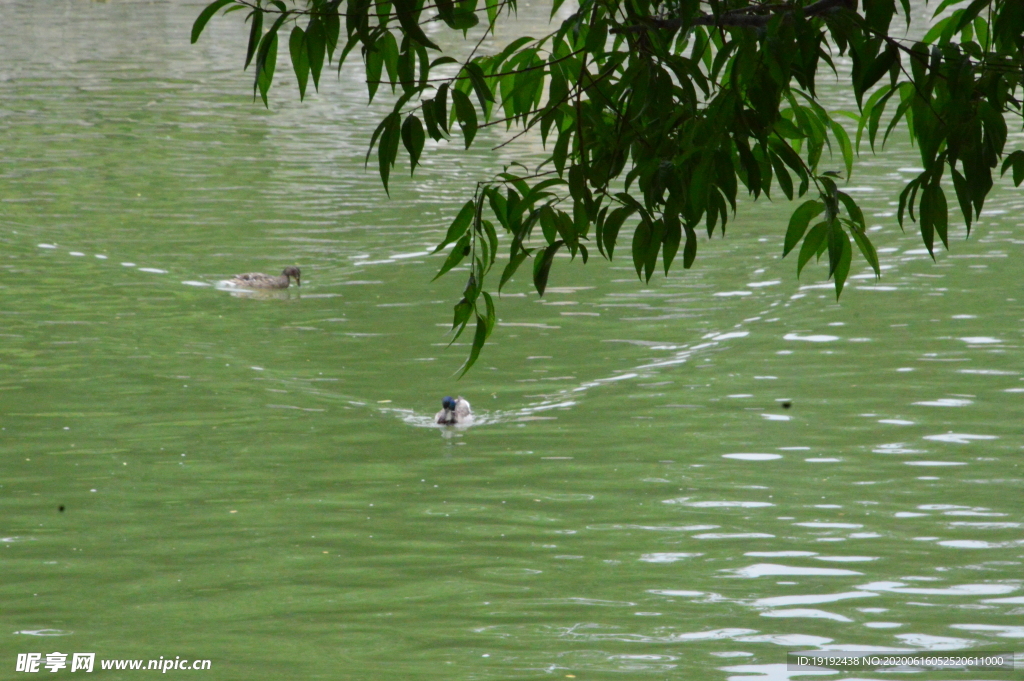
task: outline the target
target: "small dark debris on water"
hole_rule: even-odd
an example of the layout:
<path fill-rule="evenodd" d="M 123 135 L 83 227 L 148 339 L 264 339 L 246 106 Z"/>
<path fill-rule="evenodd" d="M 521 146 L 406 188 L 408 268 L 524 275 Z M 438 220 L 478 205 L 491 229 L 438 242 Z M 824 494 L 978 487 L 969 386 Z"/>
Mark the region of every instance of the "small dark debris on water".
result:
<path fill-rule="evenodd" d="M 63 513 L 65 511 L 65 507 L 62 503 L 58 508 L 59 512 Z"/>
<path fill-rule="evenodd" d="M 787 400 L 780 403 L 783 409 L 787 409 L 791 408 L 792 404 L 792 402 Z"/>

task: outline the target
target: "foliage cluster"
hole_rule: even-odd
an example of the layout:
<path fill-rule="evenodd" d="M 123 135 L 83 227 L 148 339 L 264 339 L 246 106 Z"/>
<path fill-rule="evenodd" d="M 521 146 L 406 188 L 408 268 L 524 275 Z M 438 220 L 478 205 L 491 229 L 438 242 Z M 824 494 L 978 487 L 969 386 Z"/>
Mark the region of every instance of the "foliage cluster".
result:
<path fill-rule="evenodd" d="M 543 295 L 555 255 L 563 250 L 587 263 L 594 245 L 603 257 L 612 258 L 623 229 L 632 230 L 631 255 L 638 276 L 648 281 L 661 263 L 666 274 L 681 252 L 683 268 L 690 268 L 697 254 L 698 228 L 713 236 L 739 210 L 738 195 L 807 197 L 791 214 L 783 254 L 796 250 L 798 274 L 810 260 L 825 257 L 838 297 L 847 278 L 855 247 L 877 274 L 880 267 L 859 206 L 836 182 L 842 173 L 821 168 L 838 157 L 848 178 L 865 136 L 872 151 L 884 144 L 902 120 L 919 151 L 923 171 L 907 183 L 899 197 L 898 221 L 914 220 L 930 253 L 936 237 L 948 248 L 949 182 L 969 233 L 993 184 L 993 172 L 1011 170 L 1015 185 L 1024 181 L 1024 149 L 1006 150 L 1009 119 L 1016 125 L 1022 114 L 1019 92 L 1024 64 L 1024 3 L 1019 0 L 945 0 L 933 3 L 931 26 L 920 41 L 900 37 L 920 9 L 907 0 L 584 0 L 546 36 L 516 38 L 495 54 L 479 53 L 502 16 L 514 14 L 517 0 L 291 0 L 215 0 L 196 18 L 193 43 L 215 12 L 245 10 L 250 36 L 244 64 L 254 66 L 254 90 L 265 102 L 273 79 L 280 33 L 287 31 L 288 49 L 302 98 L 311 78 L 318 89 L 325 62 L 341 69 L 349 52 L 359 46 L 371 100 L 384 83 L 397 98 L 374 132 L 367 158 L 375 151 L 385 189 L 402 147 L 414 171 L 429 138 L 439 141 L 460 137 L 469 149 L 481 128 L 503 125 L 517 137 L 536 129 L 546 146 L 546 157 L 536 169 L 515 164 L 478 183 L 436 250 L 453 245 L 437 276 L 466 263 L 470 272 L 452 321 L 456 338 L 475 319 L 475 333 L 465 372 L 476 360 L 495 323 L 494 300 L 484 287 L 497 261 L 501 228 L 508 253 L 498 280 L 498 291 L 528 259 L 537 293 Z M 816 81 L 822 66 L 836 74 L 835 55 L 848 55 L 858 111 L 828 111 L 818 100 Z M 445 54 L 429 35 L 444 30 L 483 33 L 469 57 L 459 60 Z M 852 141 L 838 118 L 856 121 L 856 137 Z M 553 0 L 552 18 L 565 0 Z"/>

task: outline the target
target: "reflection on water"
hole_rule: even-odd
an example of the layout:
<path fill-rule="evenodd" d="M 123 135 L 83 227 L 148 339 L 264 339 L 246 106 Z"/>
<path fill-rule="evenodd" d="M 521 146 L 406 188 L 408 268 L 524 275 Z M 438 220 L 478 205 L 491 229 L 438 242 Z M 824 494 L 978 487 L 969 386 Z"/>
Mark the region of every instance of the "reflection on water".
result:
<path fill-rule="evenodd" d="M 501 294 L 495 340 L 468 377 L 454 383 L 469 342 L 448 335 L 456 274 L 430 282 L 444 254 L 430 255 L 457 203 L 499 156 L 435 150 L 413 180 L 393 180 L 391 200 L 361 164 L 373 122 L 388 104 L 365 105 L 363 85 L 345 74 L 300 105 L 289 93 L 285 67 L 270 111 L 251 105 L 238 58 L 245 46 L 236 21 L 216 19 L 196 48 L 186 38 L 200 5 L 59 2 L 8 3 L 0 30 L 4 195 L 0 199 L 1 366 L 0 563 L 4 652 L 43 651 L 44 641 L 109 658 L 213 658 L 215 678 L 580 678 L 608 672 L 654 678 L 788 679 L 785 650 L 1004 648 L 1022 635 L 1022 324 L 1018 269 L 1020 194 L 1000 188 L 970 238 L 932 260 L 913 233 L 897 229 L 891 199 L 915 172 L 916 151 L 896 143 L 855 178 L 882 261 L 882 280 L 866 268 L 853 272 L 841 303 L 814 264 L 797 281 L 794 262 L 779 260 L 788 208 L 764 203 L 739 216 L 727 239 L 703 242 L 696 268 L 641 285 L 628 260 L 579 266 L 561 259 L 544 300 L 516 279 Z M 297 261 L 309 276 L 301 289 L 226 296 L 215 283 L 245 269 L 269 269 Z M 469 429 L 438 428 L 432 419 L 441 395 L 462 393 L 474 404 L 475 422 Z M 854 109 L 850 93 L 836 90 L 834 108 Z"/>

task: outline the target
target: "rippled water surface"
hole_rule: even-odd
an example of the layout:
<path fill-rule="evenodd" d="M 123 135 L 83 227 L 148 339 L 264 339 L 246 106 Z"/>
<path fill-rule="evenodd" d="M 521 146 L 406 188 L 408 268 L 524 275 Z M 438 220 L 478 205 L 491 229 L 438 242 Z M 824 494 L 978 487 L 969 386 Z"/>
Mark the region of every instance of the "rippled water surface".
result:
<path fill-rule="evenodd" d="M 478 367 L 459 383 L 452 378 L 467 346 L 444 347 L 458 274 L 430 283 L 441 257 L 426 255 L 475 181 L 502 158 L 483 149 L 468 155 L 440 149 L 413 180 L 396 179 L 390 200 L 362 162 L 372 125 L 388 103 L 369 107 L 359 80 L 326 78 L 324 93 L 299 104 L 283 60 L 270 111 L 251 103 L 239 14 L 214 21 L 197 47 L 187 41 L 199 3 L 55 1 L 0 3 L 0 420 L 0 667 L 12 670 L 17 652 L 95 652 L 98 658 L 206 658 L 211 679 L 789 678 L 784 652 L 797 649 L 1012 650 L 1024 640 L 1024 494 L 1021 461 L 1024 385 L 1021 193 L 1002 182 L 968 241 L 961 227 L 933 264 L 913 230 L 896 226 L 894 198 L 918 162 L 907 144 L 863 161 L 849 188 L 862 202 L 882 258 L 883 278 L 859 268 L 838 305 L 820 267 L 795 278 L 795 262 L 779 258 L 790 205 L 759 203 L 731 222 L 727 238 L 702 243 L 696 269 L 640 285 L 627 256 L 610 263 L 559 263 L 543 301 L 521 276 L 500 302 L 501 324 Z M 303 287 L 272 295 L 236 297 L 212 285 L 238 271 L 277 271 L 293 263 L 302 267 Z M 474 427 L 449 434 L 428 425 L 444 394 L 464 394 L 479 415 Z M 913 678 L 968 678 L 961 672 L 930 672 Z M 855 107 L 837 87 L 835 107 Z"/>

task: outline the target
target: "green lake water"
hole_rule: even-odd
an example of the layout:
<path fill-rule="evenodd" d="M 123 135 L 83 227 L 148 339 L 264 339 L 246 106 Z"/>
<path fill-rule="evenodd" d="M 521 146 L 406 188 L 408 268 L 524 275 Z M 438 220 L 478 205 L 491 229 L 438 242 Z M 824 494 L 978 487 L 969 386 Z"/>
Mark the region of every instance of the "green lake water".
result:
<path fill-rule="evenodd" d="M 0 678 L 34 678 L 14 671 L 18 653 L 94 652 L 99 659 L 209 658 L 211 670 L 167 673 L 205 679 L 790 679 L 785 653 L 798 649 L 1011 650 L 1024 646 L 1024 293 L 1021 275 L 1023 195 L 1001 182 L 968 240 L 961 225 L 934 264 L 910 224 L 904 235 L 896 223 L 894 199 L 918 162 L 908 144 L 865 157 L 848 188 L 864 206 L 884 270 L 877 282 L 859 259 L 840 304 L 819 266 L 795 278 L 795 261 L 780 259 L 789 203 L 746 205 L 723 239 L 701 242 L 696 268 L 638 283 L 626 250 L 614 262 L 558 263 L 542 300 L 521 275 L 499 302 L 500 323 L 479 364 L 460 382 L 452 377 L 468 350 L 461 342 L 447 349 L 447 323 L 463 274 L 430 281 L 442 257 L 427 255 L 476 181 L 506 157 L 486 151 L 437 150 L 411 181 L 401 159 L 390 199 L 362 164 L 370 132 L 387 101 L 367 107 L 365 88 L 351 72 L 300 105 L 283 57 L 269 111 L 251 102 L 239 13 L 214 20 L 197 46 L 187 44 L 197 2 L 0 2 L 0 670 Z M 239 271 L 278 271 L 300 265 L 303 285 L 275 295 L 238 297 L 213 286 Z M 451 434 L 430 424 L 445 394 L 466 396 L 477 415 L 477 425 Z M 829 678 L 1002 679 L 1011 673 L 934 671 L 910 674 L 844 673 Z M 135 679 L 148 673 L 96 670 L 103 679 Z M 834 107 L 856 107 L 838 87 Z"/>

